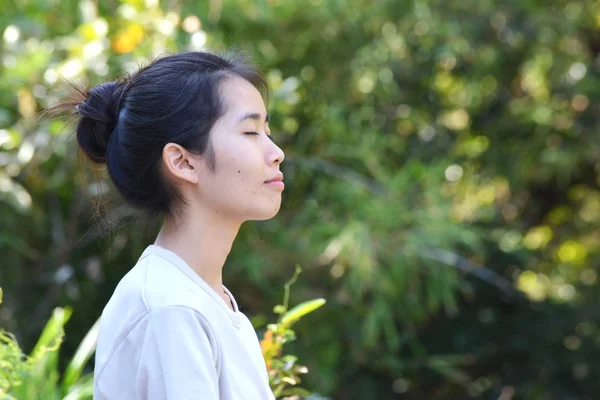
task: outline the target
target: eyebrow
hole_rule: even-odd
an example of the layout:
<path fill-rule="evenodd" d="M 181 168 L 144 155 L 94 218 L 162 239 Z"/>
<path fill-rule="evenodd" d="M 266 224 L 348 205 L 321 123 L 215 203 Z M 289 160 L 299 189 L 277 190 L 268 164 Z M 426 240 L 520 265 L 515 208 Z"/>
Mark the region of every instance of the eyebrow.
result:
<path fill-rule="evenodd" d="M 246 120 L 247 119 L 251 119 L 255 120 L 260 121 L 261 117 L 261 114 L 252 112 L 250 112 L 245 114 L 239 119 L 238 123 L 239 122 L 242 122 Z M 265 122 L 269 123 L 268 122 L 270 121 L 270 114 L 268 113 L 266 113 Z"/>

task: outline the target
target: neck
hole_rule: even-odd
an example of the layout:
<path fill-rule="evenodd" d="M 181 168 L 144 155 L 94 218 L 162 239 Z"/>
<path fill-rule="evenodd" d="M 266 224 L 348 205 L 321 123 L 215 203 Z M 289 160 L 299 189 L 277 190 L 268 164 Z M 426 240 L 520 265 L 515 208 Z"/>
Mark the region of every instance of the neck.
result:
<path fill-rule="evenodd" d="M 225 261 L 232 247 L 233 242 L 242 224 L 224 218 L 214 211 L 202 210 L 188 210 L 187 214 L 176 222 L 166 220 L 155 242 L 159 246 L 167 249 L 175 253 L 185 261 L 203 280 L 221 296 L 225 296 L 223 289 L 222 272 Z"/>

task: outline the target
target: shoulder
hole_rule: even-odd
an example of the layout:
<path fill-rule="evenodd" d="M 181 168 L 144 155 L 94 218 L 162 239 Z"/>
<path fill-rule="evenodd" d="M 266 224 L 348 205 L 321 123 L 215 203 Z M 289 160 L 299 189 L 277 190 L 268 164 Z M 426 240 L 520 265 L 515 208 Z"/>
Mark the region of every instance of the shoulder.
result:
<path fill-rule="evenodd" d="M 134 331 L 143 331 L 149 328 L 148 324 L 153 321 L 174 321 L 187 315 L 191 319 L 192 315 L 202 326 L 217 330 L 227 322 L 227 315 L 223 313 L 213 298 L 175 264 L 166 258 L 151 253 L 142 255 L 135 265 L 122 279 L 102 313 L 101 324 L 102 342 L 109 344 L 108 351 L 116 345 L 127 335 Z"/>
<path fill-rule="evenodd" d="M 143 258 L 139 263 L 143 263 L 144 276 L 143 283 L 140 288 L 140 293 L 147 310 L 149 312 L 166 308 L 175 308 L 179 307 L 191 309 L 209 319 L 213 317 L 215 307 L 214 300 L 208 293 L 170 261 L 155 254 L 150 254 Z"/>
<path fill-rule="evenodd" d="M 167 307 L 181 307 L 193 309 L 202 314 L 211 315 L 211 297 L 170 261 L 155 254 L 147 254 L 140 258 L 135 265 L 121 280 L 117 286 L 106 308 L 105 313 L 117 313 L 121 318 L 129 316 L 128 320 L 137 319 L 132 315 L 137 314 L 140 318 L 143 314 Z"/>
<path fill-rule="evenodd" d="M 184 333 L 196 333 L 208 336 L 210 340 L 214 339 L 214 334 L 210 324 L 204 315 L 194 308 L 182 305 L 167 305 L 167 306 L 155 308 L 147 312 L 139 325 L 146 325 L 146 330 L 150 330 L 161 333 L 161 336 L 171 334 L 178 336 Z"/>

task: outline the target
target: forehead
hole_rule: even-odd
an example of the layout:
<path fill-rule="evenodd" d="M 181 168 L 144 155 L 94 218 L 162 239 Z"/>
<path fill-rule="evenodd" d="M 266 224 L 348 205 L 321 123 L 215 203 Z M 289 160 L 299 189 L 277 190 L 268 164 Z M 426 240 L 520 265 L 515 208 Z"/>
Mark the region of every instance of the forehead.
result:
<path fill-rule="evenodd" d="M 234 118 L 248 112 L 259 113 L 265 116 L 266 112 L 264 102 L 260 93 L 253 85 L 244 79 L 235 76 L 226 78 L 223 82 L 221 88 L 222 99 L 225 107 L 225 116 Z"/>

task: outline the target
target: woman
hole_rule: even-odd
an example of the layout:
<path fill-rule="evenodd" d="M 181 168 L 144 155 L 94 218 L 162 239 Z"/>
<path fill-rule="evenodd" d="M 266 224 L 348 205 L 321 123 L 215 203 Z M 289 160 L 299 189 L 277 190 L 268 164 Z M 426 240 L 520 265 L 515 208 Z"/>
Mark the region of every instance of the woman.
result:
<path fill-rule="evenodd" d="M 141 69 L 126 80 L 105 83 L 92 89 L 76 102 L 69 103 L 80 117 L 76 132 L 79 145 L 93 162 L 106 165 L 111 178 L 122 197 L 133 206 L 164 216 L 164 222 L 155 242 L 144 251 L 137 263 L 122 279 L 102 313 L 95 362 L 94 399 L 124 400 L 133 399 L 203 400 L 230 399 L 273 399 L 257 336 L 247 317 L 240 312 L 233 296 L 222 283 L 222 269 L 235 237 L 243 221 L 270 219 L 279 211 L 284 185 L 280 166 L 285 154 L 270 138 L 269 119 L 261 94 L 267 84 L 253 67 L 237 59 L 200 52 L 193 52 L 164 57 Z"/>

